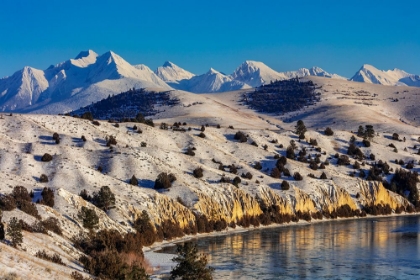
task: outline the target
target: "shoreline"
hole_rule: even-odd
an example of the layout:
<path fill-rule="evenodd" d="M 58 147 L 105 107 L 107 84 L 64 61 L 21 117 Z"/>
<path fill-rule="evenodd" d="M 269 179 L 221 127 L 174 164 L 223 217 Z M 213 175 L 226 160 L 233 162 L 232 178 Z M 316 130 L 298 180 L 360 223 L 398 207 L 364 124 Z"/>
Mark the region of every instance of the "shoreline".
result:
<path fill-rule="evenodd" d="M 294 222 L 279 224 L 261 225 L 257 227 L 253 227 L 244 228 L 240 227 L 232 228 L 229 227 L 225 230 L 217 232 L 217 231 L 206 233 L 198 233 L 194 235 L 187 235 L 167 241 L 157 242 L 148 247 L 143 247 L 143 251 L 145 259 L 153 269 L 152 279 L 160 279 L 167 276 L 175 263 L 171 259 L 176 255 L 172 254 L 157 252 L 164 248 L 173 246 L 183 242 L 210 237 L 222 236 L 258 230 L 287 227 L 295 227 L 328 222 L 345 221 L 364 219 L 385 219 L 394 217 L 415 216 L 420 216 L 420 213 L 405 213 L 397 214 L 393 213 L 389 215 L 368 215 L 365 217 L 350 217 L 331 219 L 313 219 L 309 222 L 300 219 L 298 222 Z"/>

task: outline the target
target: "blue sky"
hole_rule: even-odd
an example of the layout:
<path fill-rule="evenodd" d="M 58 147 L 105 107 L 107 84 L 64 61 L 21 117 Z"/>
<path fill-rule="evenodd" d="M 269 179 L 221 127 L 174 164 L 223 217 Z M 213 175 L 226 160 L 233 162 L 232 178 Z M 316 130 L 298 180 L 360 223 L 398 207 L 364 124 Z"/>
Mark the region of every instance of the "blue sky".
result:
<path fill-rule="evenodd" d="M 154 69 L 169 60 L 196 74 L 202 74 L 211 67 L 229 74 L 244 60 L 259 60 L 278 71 L 295 70 L 302 67 L 319 66 L 327 71 L 350 77 L 365 63 L 371 64 L 380 69 L 400 68 L 410 73 L 420 74 L 420 29 L 419 21 L 420 1 L 414 0 L 399 1 L 375 0 L 331 1 L 327 0 L 309 1 L 304 0 L 298 1 L 263 0 L 255 1 L 218 0 L 204 1 L 136 1 L 76 0 L 68 1 L 36 0 L 3 0 L 0 9 L 0 77 L 9 76 L 26 65 L 41 69 L 74 57 L 82 50 L 92 49 L 99 54 L 112 50 L 132 64 L 145 64 Z"/>

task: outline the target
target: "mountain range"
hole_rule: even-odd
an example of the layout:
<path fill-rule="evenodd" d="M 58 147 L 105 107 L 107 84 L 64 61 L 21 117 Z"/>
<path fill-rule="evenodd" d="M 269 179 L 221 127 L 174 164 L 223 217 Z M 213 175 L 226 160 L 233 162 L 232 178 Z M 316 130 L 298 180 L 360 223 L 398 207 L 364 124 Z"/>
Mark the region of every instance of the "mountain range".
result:
<path fill-rule="evenodd" d="M 207 93 L 231 91 L 252 88 L 278 80 L 289 79 L 295 77 L 316 76 L 337 79 L 347 79 L 336 74 L 329 73 L 318 67 L 302 68 L 296 71 L 278 72 L 261 62 L 253 61 L 244 61 L 232 74 L 228 75 L 211 68 L 206 74 L 196 75 L 168 61 L 154 71 L 142 64 L 132 65 L 111 50 L 99 56 L 93 50 L 80 52 L 75 58 L 49 67 L 45 70 L 41 70 L 30 67 L 25 67 L 11 76 L 0 79 L 0 111 L 9 112 L 26 112 L 56 114 L 71 111 L 133 88 L 143 88 L 167 90 L 173 89 L 187 91 L 195 93 Z M 387 85 L 397 85 L 420 86 L 420 77 L 398 69 L 386 71 L 381 71 L 370 65 L 364 65 L 350 80 L 354 81 Z"/>

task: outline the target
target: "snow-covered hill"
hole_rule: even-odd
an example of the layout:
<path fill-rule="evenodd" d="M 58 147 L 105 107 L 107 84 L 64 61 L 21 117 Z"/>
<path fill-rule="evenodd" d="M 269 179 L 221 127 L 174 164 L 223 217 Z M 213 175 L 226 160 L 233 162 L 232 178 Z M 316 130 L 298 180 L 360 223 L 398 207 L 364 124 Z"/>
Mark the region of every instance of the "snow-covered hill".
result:
<path fill-rule="evenodd" d="M 396 68 L 393 70 L 388 70 L 386 71 L 380 70 L 371 65 L 365 64 L 361 68 L 350 80 L 360 82 L 379 84 L 393 86 L 411 86 L 420 87 L 420 76 L 418 75 L 410 74 L 402 70 Z"/>
<path fill-rule="evenodd" d="M 198 224 L 198 218 L 203 216 L 214 222 L 222 221 L 241 230 L 245 218 L 270 218 L 293 216 L 300 212 L 325 220 L 332 213 L 346 205 L 357 212 L 373 205 L 388 205 L 393 212 L 408 210 L 412 205 L 401 196 L 385 189 L 379 182 L 373 183 L 366 180 L 369 172 L 380 160 L 388 165 L 390 174 L 381 174 L 384 180 L 390 180 L 397 169 L 420 172 L 419 137 L 420 113 L 416 106 L 420 101 L 420 89 L 413 87 L 398 88 L 398 93 L 394 87 L 309 76 L 304 78 L 317 84 L 321 93 L 318 103 L 281 116 L 252 111 L 240 102 L 243 95 L 240 91 L 215 94 L 194 94 L 182 91 L 172 91 L 168 93 L 179 100 L 180 106 L 166 106 L 153 117 L 155 128 L 139 123 L 112 123 L 99 120 L 99 127 L 88 120 L 66 116 L 18 114 L 0 116 L 0 194 L 10 194 L 15 186 L 22 186 L 35 193 L 34 202 L 44 187 L 54 189 L 54 206 L 35 204 L 43 221 L 51 217 L 57 218 L 64 235 L 60 236 L 50 231 L 46 234 L 24 231 L 23 244 L 16 249 L 6 245 L 10 238 L 0 244 L 0 277 L 8 277 L 15 273 L 18 277 L 30 279 L 71 279 L 70 274 L 75 271 L 84 272 L 78 260 L 82 253 L 71 239 L 81 231 L 88 232 L 78 214 L 83 206 L 93 210 L 99 217 L 99 229 L 114 229 L 122 233 L 133 231 L 132 225 L 144 209 L 156 227 L 168 220 L 185 229 L 189 226 Z M 108 186 L 116 197 L 116 207 L 104 212 L 78 195 L 85 188 L 90 195 L 104 186 Z M 290 158 L 280 167 L 288 169 L 289 175 L 283 170 L 280 179 L 272 176 L 279 157 L 286 155 L 288 143 L 296 145 L 295 154 L 305 157 L 299 160 Z M 350 156 L 350 165 L 340 165 L 335 155 L 346 156 L 352 136 L 364 157 L 355 169 L 356 159 Z M 13 216 L 32 225 L 37 219 L 18 209 L 2 212 L 2 222 L 8 227 Z M 153 189 L 155 180 L 161 172 L 172 173 L 176 178 L 168 192 Z M 375 135 L 368 146 L 354 131 L 367 124 L 374 125 Z M 38 250 L 46 250 L 48 254 L 56 253 L 62 258 L 64 266 L 38 259 L 35 255 Z M 308 130 L 304 139 L 297 141 L 297 135 L 293 132 L 298 119 L 303 120 Z M 240 130 L 246 135 L 246 142 L 235 140 L 233 136 Z M 237 186 L 220 180 L 226 178 L 241 178 Z M 145 256 L 154 266 L 162 268 L 162 261 L 148 259 L 151 254 Z M 40 159 L 46 152 L 53 156 L 51 162 L 44 162 Z M 113 135 L 117 143 L 109 148 L 106 139 Z M 203 176 L 197 179 L 193 171 L 201 167 Z M 334 133 L 329 136 L 324 133 L 325 127 L 331 127 Z M 129 184 L 133 174 L 138 180 L 138 184 Z M 49 182 L 40 182 L 41 174 L 45 174 Z M 183 124 L 177 129 L 170 129 L 172 123 Z M 59 133 L 59 144 L 53 138 L 53 132 Z M 296 171 L 303 176 L 300 181 L 293 176 Z M 398 133 L 401 141 L 393 140 L 393 133 Z M 160 129 L 162 123 L 169 124 L 169 129 Z M 290 189 L 281 188 L 284 181 L 289 184 Z M 324 171 L 328 179 L 319 178 Z M 195 155 L 185 154 L 191 148 Z M 413 160 L 412 170 L 406 164 Z M 262 168 L 255 168 L 258 161 Z"/>

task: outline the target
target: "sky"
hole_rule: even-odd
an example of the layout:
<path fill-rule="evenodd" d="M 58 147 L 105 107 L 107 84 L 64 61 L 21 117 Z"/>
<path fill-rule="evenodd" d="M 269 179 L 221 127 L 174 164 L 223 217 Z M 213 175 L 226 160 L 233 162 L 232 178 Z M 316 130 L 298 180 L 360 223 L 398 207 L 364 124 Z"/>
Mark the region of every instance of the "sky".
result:
<path fill-rule="evenodd" d="M 170 0 L 140 1 L 74 0 L 70 1 L 32 0 L 2 0 L 0 4 L 0 77 L 9 76 L 27 65 L 41 70 L 74 57 L 81 51 L 91 49 L 100 54 L 111 50 L 132 64 L 145 64 L 154 70 L 168 60 L 195 74 L 203 74 L 211 68 L 230 74 L 245 60 L 261 61 L 276 71 L 289 71 L 304 67 L 318 66 L 329 72 L 350 77 L 365 63 L 384 70 L 398 68 L 414 74 L 420 74 L 420 32 L 418 16 L 420 9 L 420 0 L 395 1 L 359 0 L 346 1 L 328 0 L 309 1 L 303 0 L 298 1 L 268 0 L 250 1 L 246 0 L 176 1 Z"/>

